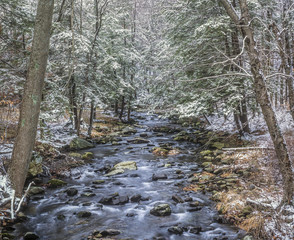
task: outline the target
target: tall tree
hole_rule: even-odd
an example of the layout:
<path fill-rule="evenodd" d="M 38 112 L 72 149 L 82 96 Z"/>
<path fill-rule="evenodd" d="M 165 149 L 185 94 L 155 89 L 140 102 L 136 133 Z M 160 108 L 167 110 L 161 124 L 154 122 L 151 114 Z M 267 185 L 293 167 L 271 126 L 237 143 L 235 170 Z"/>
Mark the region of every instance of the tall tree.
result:
<path fill-rule="evenodd" d="M 16 196 L 21 196 L 27 174 L 32 152 L 35 142 L 40 110 L 40 105 L 42 97 L 42 92 L 49 50 L 50 31 L 52 23 L 52 19 L 54 3 L 54 0 L 39 0 L 38 5 L 35 24 L 33 44 L 28 71 L 21 108 L 20 116 L 18 126 L 18 134 L 14 145 L 11 162 L 8 171 L 8 175 L 11 182 L 12 186 L 16 193 Z"/>
<path fill-rule="evenodd" d="M 282 176 L 283 180 L 283 186 L 284 194 L 283 203 L 292 203 L 294 191 L 293 176 L 292 165 L 289 156 L 287 147 L 282 133 L 279 127 L 275 113 L 272 107 L 266 85 L 264 76 L 262 73 L 262 69 L 259 51 L 255 39 L 248 8 L 247 1 L 245 0 L 239 0 L 240 7 L 241 11 L 241 17 L 238 16 L 235 8 L 231 4 L 228 0 L 220 0 L 229 16 L 235 24 L 235 25 L 239 27 L 245 40 L 245 46 L 249 57 L 251 72 L 253 76 L 254 82 L 254 88 L 256 96 L 257 101 L 260 105 L 272 140 L 275 148 L 275 151 L 277 155 Z"/>

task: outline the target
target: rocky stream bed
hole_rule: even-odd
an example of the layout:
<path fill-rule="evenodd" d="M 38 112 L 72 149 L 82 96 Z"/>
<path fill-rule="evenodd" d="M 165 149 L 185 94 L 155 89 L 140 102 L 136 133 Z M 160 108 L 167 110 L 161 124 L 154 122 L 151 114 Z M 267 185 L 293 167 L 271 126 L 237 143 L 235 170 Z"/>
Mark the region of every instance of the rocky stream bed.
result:
<path fill-rule="evenodd" d="M 93 159 L 87 164 L 71 170 L 71 177 L 57 181 L 58 188 L 54 188 L 55 181 L 51 182 L 51 188 L 44 188 L 36 187 L 32 189 L 30 201 L 23 211 L 27 220 L 13 225 L 15 229 L 13 233 L 19 239 L 65 240 L 102 239 L 155 239 L 159 240 L 168 239 L 178 240 L 183 239 L 207 239 L 225 240 L 242 239 L 246 236 L 245 232 L 231 225 L 224 224 L 215 207 L 214 202 L 210 200 L 211 194 L 205 194 L 205 191 L 189 191 L 188 185 L 194 182 L 199 182 L 199 178 L 207 177 L 200 188 L 206 188 L 202 185 L 224 188 L 236 184 L 235 176 L 230 176 L 229 181 L 214 178 L 224 170 L 213 173 L 212 162 L 216 157 L 212 157 L 212 151 L 203 152 L 205 159 L 198 160 L 200 143 L 196 144 L 186 141 L 189 136 L 179 132 L 183 130 L 190 131 L 187 127 L 181 127 L 154 115 L 137 114 L 138 124 L 122 134 L 113 134 L 116 140 L 108 143 L 98 144 L 93 148 L 82 151 L 78 153 L 93 152 Z M 49 180 L 44 178 L 43 183 Z M 205 170 L 206 174 L 200 176 Z M 174 129 L 171 131 L 162 129 Z M 182 190 L 186 187 L 186 191 Z"/>

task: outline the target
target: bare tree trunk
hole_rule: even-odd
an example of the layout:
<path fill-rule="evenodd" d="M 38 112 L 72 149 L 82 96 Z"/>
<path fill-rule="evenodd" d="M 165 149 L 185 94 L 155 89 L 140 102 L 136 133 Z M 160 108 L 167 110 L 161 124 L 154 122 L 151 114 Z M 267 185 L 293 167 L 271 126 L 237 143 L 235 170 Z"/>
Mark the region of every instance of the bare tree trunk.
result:
<path fill-rule="evenodd" d="M 120 120 L 122 120 L 125 106 L 125 98 L 126 97 L 122 96 L 121 105 L 121 109 L 119 117 Z"/>
<path fill-rule="evenodd" d="M 115 102 L 114 109 L 115 114 L 118 115 L 119 113 L 118 105 L 118 101 L 116 98 Z"/>
<path fill-rule="evenodd" d="M 22 102 L 18 128 L 18 134 L 14 146 L 11 163 L 8 170 L 8 175 L 11 182 L 12 186 L 16 193 L 16 196 L 21 196 L 26 178 L 31 157 L 32 151 L 34 147 L 38 124 L 44 79 L 46 69 L 49 50 L 50 31 L 52 23 L 54 0 L 39 0 L 38 3 L 37 13 L 35 22 L 34 37 L 27 78 Z"/>
<path fill-rule="evenodd" d="M 294 189 L 292 165 L 289 156 L 287 147 L 283 136 L 278 124 L 277 119 L 270 102 L 269 97 L 266 86 L 264 77 L 262 73 L 262 68 L 258 50 L 257 45 L 255 41 L 253 31 L 249 23 L 250 19 L 248 8 L 246 0 L 239 0 L 241 11 L 241 17 L 240 19 L 235 10 L 232 6 L 228 0 L 220 0 L 224 7 L 227 13 L 236 25 L 239 26 L 243 36 L 245 38 L 245 45 L 249 58 L 251 70 L 254 80 L 254 87 L 257 100 L 261 107 L 271 138 L 273 142 L 278 159 L 283 181 L 283 188 L 284 192 L 283 203 L 287 203 L 289 204 L 292 202 Z"/>
<path fill-rule="evenodd" d="M 131 104 L 130 99 L 128 103 L 128 108 L 127 121 L 130 122 L 131 122 Z"/>
<path fill-rule="evenodd" d="M 90 116 L 89 125 L 88 132 L 88 136 L 91 137 L 91 136 L 93 125 L 94 116 L 95 112 L 94 105 L 94 101 L 91 102 Z"/>

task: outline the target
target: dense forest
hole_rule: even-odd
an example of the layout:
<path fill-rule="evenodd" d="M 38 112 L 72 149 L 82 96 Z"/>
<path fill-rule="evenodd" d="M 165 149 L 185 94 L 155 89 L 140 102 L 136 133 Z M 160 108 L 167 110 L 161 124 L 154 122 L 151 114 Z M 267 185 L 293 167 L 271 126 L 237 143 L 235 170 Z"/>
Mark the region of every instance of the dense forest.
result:
<path fill-rule="evenodd" d="M 294 215 L 294 176 L 293 172 L 294 144 L 294 97 L 293 78 L 294 56 L 294 2 L 290 0 L 61 0 L 1 0 L 0 6 L 0 201 L 1 239 L 245 239 L 293 239 Z M 57 219 L 61 226 L 48 230 L 49 219 Z M 87 219 L 77 224 L 76 219 Z M 113 213 L 122 211 L 122 216 Z M 113 221 L 120 218 L 123 223 Z M 93 200 L 100 204 L 93 206 Z"/>

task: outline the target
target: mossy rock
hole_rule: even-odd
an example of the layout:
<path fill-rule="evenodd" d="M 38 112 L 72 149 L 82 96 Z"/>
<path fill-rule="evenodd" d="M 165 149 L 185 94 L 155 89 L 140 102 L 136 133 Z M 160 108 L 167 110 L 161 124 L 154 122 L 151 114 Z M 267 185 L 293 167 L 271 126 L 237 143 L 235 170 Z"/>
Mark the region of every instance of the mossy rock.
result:
<path fill-rule="evenodd" d="M 86 152 L 82 155 L 82 159 L 86 160 L 90 160 L 94 158 L 94 154 L 91 152 Z"/>
<path fill-rule="evenodd" d="M 43 158 L 38 154 L 36 153 L 34 153 L 32 157 L 32 160 L 29 165 L 28 175 L 32 177 L 34 177 L 43 172 L 42 165 Z"/>
<path fill-rule="evenodd" d="M 222 150 L 220 149 L 224 148 L 225 144 L 220 142 L 214 142 L 212 145 L 212 147 L 217 148 L 215 149 Z"/>
<path fill-rule="evenodd" d="M 69 148 L 70 146 L 70 150 L 80 150 L 89 148 L 93 148 L 94 146 L 93 144 L 83 139 L 79 138 L 77 138 L 73 139 L 70 143 Z"/>
<path fill-rule="evenodd" d="M 91 183 L 99 185 L 101 184 L 104 184 L 105 182 L 105 180 L 96 180 Z"/>
<path fill-rule="evenodd" d="M 207 161 L 212 161 L 216 158 L 209 156 L 204 156 L 204 160 Z"/>
<path fill-rule="evenodd" d="M 61 180 L 57 179 L 50 179 L 52 180 L 48 181 L 48 187 L 51 188 L 56 188 L 61 187 L 67 185 L 67 183 Z"/>
<path fill-rule="evenodd" d="M 213 154 L 214 153 L 210 150 L 203 150 L 205 151 L 201 151 L 200 154 L 202 156 L 208 156 Z"/>
<path fill-rule="evenodd" d="M 70 155 L 68 156 L 76 158 L 81 158 L 82 156 L 80 153 L 72 152 L 68 154 Z"/>
<path fill-rule="evenodd" d="M 6 239 L 4 238 L 11 239 L 15 239 L 15 236 L 11 234 L 7 233 L 0 233 L 1 240 L 2 239 Z"/>
<path fill-rule="evenodd" d="M 29 191 L 29 194 L 32 195 L 43 194 L 45 192 L 43 188 L 41 187 L 31 187 Z"/>
<path fill-rule="evenodd" d="M 253 209 L 249 206 L 245 206 L 247 207 L 243 208 L 240 215 L 244 217 L 246 217 L 252 213 L 253 211 Z"/>
<path fill-rule="evenodd" d="M 169 152 L 169 150 L 159 147 L 155 147 L 152 149 L 152 153 L 158 156 L 167 156 Z"/>
<path fill-rule="evenodd" d="M 203 167 L 208 168 L 206 167 L 211 167 L 212 166 L 212 162 L 203 162 L 202 165 Z"/>

